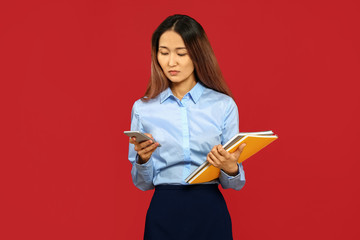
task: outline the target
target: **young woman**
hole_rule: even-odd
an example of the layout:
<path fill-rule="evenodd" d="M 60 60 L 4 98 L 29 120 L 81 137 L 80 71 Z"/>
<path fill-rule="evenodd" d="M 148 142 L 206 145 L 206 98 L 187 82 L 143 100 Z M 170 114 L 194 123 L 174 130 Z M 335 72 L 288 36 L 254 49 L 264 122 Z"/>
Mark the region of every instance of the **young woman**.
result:
<path fill-rule="evenodd" d="M 134 184 L 141 190 L 155 189 L 146 217 L 144 239 L 154 240 L 191 239 L 220 239 L 224 240 L 232 239 L 232 229 L 230 216 L 224 199 L 218 188 L 219 183 L 224 189 L 229 188 L 239 190 L 245 185 L 245 177 L 242 165 L 236 162 L 245 146 L 240 146 L 238 150 L 231 154 L 225 151 L 221 146 L 238 133 L 238 112 L 237 107 L 224 80 L 212 49 L 202 26 L 191 17 L 184 15 L 173 15 L 164 20 L 152 35 L 152 49 L 151 78 L 144 97 L 134 103 L 131 116 L 131 130 L 141 131 L 155 140 L 137 143 L 135 138 L 130 138 L 129 159 L 132 164 L 132 176 Z M 205 161 L 220 169 L 220 178 L 210 183 L 190 185 L 183 180 Z"/>

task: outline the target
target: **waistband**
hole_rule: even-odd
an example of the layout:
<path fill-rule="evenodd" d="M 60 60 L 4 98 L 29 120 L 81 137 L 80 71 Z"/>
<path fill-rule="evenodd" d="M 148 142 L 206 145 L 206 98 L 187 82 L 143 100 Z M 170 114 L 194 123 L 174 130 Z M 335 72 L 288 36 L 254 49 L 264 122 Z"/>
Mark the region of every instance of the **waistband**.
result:
<path fill-rule="evenodd" d="M 218 184 L 216 183 L 214 184 L 200 184 L 182 185 L 159 185 L 155 186 L 155 190 L 190 190 L 213 189 L 218 189 Z"/>

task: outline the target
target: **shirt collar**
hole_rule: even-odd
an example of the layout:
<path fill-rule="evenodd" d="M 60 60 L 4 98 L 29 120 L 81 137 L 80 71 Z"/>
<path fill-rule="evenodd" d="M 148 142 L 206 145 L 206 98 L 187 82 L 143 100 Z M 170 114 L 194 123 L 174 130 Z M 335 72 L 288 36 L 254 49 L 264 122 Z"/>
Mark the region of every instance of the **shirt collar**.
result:
<path fill-rule="evenodd" d="M 162 103 L 171 96 L 173 96 L 173 94 L 170 88 L 168 87 L 167 89 L 160 93 L 160 103 Z"/>
<path fill-rule="evenodd" d="M 203 92 L 205 87 L 199 82 L 197 82 L 197 83 L 189 92 L 189 93 L 191 97 L 195 104 L 196 103 L 199 101 L 199 100 Z"/>
<path fill-rule="evenodd" d="M 201 96 L 203 92 L 205 87 L 199 82 L 195 83 L 197 84 L 187 93 L 191 96 L 191 98 L 195 104 L 196 103 L 197 103 Z M 162 103 L 166 100 L 171 96 L 175 97 L 172 92 L 169 86 L 167 89 L 160 93 L 160 103 Z"/>

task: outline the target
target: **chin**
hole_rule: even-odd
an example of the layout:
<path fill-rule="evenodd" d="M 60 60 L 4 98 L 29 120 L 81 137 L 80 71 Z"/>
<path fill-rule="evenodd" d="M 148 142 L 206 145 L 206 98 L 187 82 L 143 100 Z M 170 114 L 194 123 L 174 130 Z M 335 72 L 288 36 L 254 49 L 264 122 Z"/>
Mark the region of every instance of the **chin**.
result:
<path fill-rule="evenodd" d="M 176 77 L 172 76 L 167 76 L 167 77 L 169 80 L 170 81 L 174 83 L 177 83 L 182 81 L 182 80 Z"/>

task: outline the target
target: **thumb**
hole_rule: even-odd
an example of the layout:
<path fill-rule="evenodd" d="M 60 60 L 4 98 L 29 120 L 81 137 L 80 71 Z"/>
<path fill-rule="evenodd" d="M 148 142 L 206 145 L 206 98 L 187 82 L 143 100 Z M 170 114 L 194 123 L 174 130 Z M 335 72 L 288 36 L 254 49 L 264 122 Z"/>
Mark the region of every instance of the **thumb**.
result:
<path fill-rule="evenodd" d="M 246 143 L 242 143 L 238 148 L 236 151 L 237 158 L 238 157 L 239 157 L 246 145 Z"/>
<path fill-rule="evenodd" d="M 240 151 L 240 154 L 246 146 L 246 143 L 242 143 L 237 150 L 238 151 Z"/>

